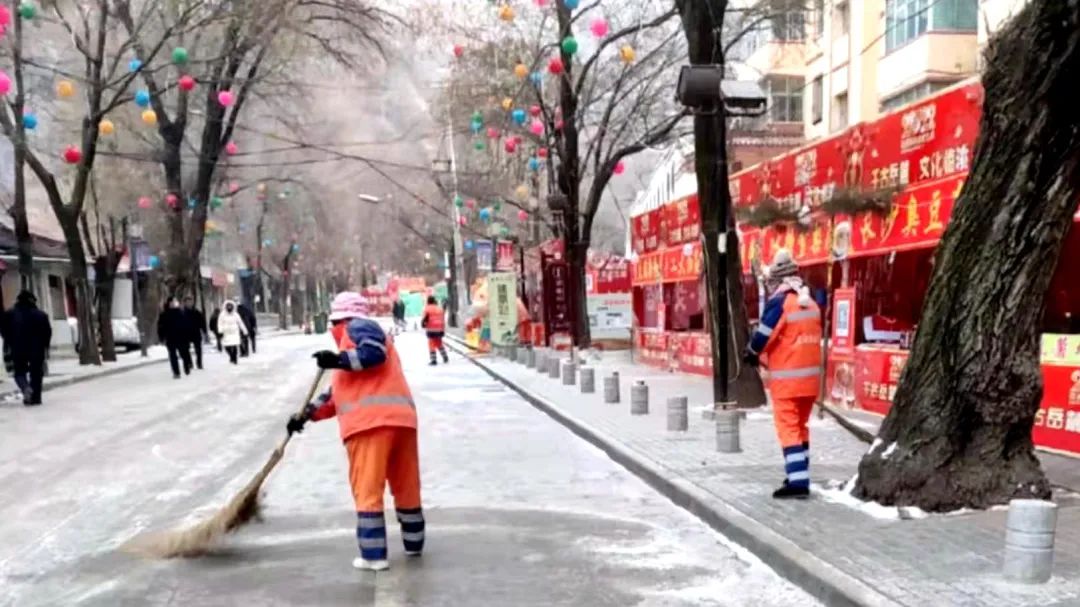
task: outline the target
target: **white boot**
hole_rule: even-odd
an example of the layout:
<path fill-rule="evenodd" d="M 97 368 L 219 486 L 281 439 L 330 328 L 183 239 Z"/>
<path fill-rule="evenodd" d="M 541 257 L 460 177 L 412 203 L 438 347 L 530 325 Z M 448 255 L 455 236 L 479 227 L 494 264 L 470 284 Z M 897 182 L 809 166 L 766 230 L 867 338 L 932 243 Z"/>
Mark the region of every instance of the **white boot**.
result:
<path fill-rule="evenodd" d="M 389 564 L 387 560 L 366 560 L 361 557 L 358 557 L 353 560 L 353 567 L 360 570 L 381 571 L 389 569 Z"/>

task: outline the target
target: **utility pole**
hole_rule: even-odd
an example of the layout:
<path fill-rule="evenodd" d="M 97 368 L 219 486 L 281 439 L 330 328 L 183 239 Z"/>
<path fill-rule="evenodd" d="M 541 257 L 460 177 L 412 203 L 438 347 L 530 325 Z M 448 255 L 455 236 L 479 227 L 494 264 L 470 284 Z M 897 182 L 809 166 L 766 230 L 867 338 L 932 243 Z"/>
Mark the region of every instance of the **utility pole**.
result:
<path fill-rule="evenodd" d="M 451 203 L 453 222 L 453 253 L 450 257 L 454 267 L 454 274 L 453 285 L 455 306 L 450 321 L 452 326 L 459 326 L 458 322 L 460 315 L 464 314 L 466 303 L 465 297 L 467 286 L 464 282 L 463 247 L 463 242 L 461 230 L 461 211 L 454 203 L 452 198 Z M 454 200 L 459 196 L 455 145 L 451 105 L 447 112 L 447 135 L 451 177 Z"/>
<path fill-rule="evenodd" d="M 141 357 L 148 358 L 147 342 L 143 328 L 141 309 L 141 299 L 139 291 L 139 275 L 135 252 L 132 246 L 134 236 L 133 232 L 138 231 L 138 238 L 142 237 L 141 223 L 129 222 L 129 217 L 124 217 L 122 227 L 125 240 L 125 246 L 129 259 L 129 267 L 132 283 L 133 310 L 136 320 L 136 328 L 138 332 Z"/>

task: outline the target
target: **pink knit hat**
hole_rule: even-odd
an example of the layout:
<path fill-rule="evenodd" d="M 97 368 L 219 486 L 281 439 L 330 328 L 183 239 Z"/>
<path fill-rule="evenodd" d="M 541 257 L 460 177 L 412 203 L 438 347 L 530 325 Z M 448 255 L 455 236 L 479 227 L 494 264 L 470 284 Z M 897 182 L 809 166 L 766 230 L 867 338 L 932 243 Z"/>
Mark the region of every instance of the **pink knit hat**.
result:
<path fill-rule="evenodd" d="M 329 317 L 329 321 L 335 321 L 356 318 L 366 317 L 369 313 L 369 307 L 366 298 L 359 293 L 346 291 L 336 295 L 331 304 L 331 311 Z"/>

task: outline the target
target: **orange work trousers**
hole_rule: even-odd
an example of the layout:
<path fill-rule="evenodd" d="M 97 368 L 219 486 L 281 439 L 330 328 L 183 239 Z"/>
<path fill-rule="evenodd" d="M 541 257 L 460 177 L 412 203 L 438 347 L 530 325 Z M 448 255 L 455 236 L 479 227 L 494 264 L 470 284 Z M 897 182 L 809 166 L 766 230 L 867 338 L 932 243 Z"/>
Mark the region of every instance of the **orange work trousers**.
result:
<path fill-rule="evenodd" d="M 428 343 L 429 353 L 433 354 L 437 351 L 443 351 L 443 335 L 435 336 L 428 335 Z"/>
<path fill-rule="evenodd" d="M 421 508 L 421 501 L 417 430 L 413 428 L 387 426 L 371 429 L 349 437 L 345 442 L 350 462 L 349 475 L 357 512 L 382 512 L 385 488 L 388 481 L 397 510 Z"/>
<path fill-rule="evenodd" d="M 777 434 L 781 447 L 787 447 L 798 446 L 809 441 L 808 421 L 817 398 L 815 396 L 778 399 L 773 398 L 773 414 Z"/>

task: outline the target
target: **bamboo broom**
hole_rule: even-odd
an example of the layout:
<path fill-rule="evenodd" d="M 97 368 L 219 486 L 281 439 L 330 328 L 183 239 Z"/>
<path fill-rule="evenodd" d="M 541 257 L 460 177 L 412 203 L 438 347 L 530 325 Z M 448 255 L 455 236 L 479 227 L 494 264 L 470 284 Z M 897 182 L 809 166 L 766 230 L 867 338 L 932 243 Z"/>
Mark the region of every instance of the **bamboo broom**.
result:
<path fill-rule="evenodd" d="M 143 556 L 154 558 L 193 557 L 203 554 L 225 534 L 234 531 L 256 517 L 259 509 L 258 499 L 260 488 L 269 474 L 283 457 L 284 450 L 292 437 L 289 433 L 278 445 L 264 465 L 242 490 L 212 517 L 186 529 L 142 534 L 121 545 L 121 550 Z M 324 374 L 324 370 L 320 369 L 300 410 L 302 414 L 308 404 L 313 399 Z"/>

